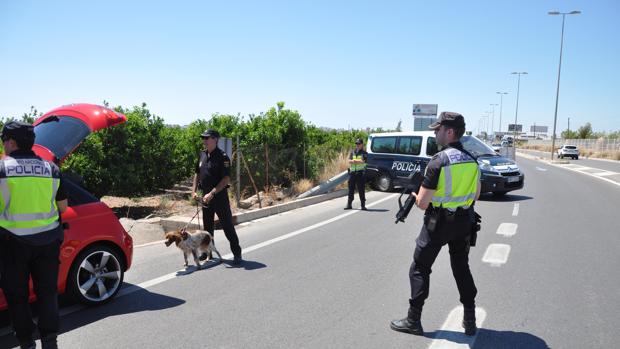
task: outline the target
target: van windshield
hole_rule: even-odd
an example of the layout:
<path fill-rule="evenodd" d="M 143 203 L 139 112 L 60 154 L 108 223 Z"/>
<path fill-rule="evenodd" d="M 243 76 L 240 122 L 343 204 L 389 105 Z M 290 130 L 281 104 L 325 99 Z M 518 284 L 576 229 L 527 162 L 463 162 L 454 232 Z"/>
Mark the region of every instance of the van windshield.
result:
<path fill-rule="evenodd" d="M 463 145 L 464 149 L 476 157 L 483 156 L 498 156 L 496 152 L 491 148 L 487 145 L 478 139 L 472 136 L 464 136 L 461 138 L 461 142 Z"/>

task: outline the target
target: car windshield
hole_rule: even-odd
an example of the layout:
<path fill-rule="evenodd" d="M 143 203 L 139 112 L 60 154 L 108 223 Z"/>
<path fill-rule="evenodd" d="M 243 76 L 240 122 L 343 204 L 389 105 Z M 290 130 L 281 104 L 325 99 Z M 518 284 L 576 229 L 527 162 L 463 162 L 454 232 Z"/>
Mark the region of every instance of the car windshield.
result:
<path fill-rule="evenodd" d="M 483 156 L 498 156 L 496 152 L 491 148 L 478 139 L 472 136 L 464 136 L 461 138 L 461 142 L 463 145 L 464 149 L 476 157 Z"/>
<path fill-rule="evenodd" d="M 571 149 L 572 150 L 576 149 L 576 146 L 565 146 L 565 149 Z"/>
<path fill-rule="evenodd" d="M 88 126 L 83 122 L 77 118 L 66 116 L 53 116 L 46 119 L 41 123 L 35 126 L 35 143 L 40 145 L 50 150 L 55 155 L 57 159 L 62 159 L 68 155 L 74 148 L 78 146 L 87 135 L 91 132 Z"/>

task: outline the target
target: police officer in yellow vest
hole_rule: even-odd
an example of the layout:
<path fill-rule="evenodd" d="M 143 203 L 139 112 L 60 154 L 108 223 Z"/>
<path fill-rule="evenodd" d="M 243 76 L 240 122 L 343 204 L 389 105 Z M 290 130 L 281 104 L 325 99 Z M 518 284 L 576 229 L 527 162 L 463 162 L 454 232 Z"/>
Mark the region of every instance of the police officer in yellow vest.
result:
<path fill-rule="evenodd" d="M 464 307 L 463 327 L 466 335 L 473 335 L 477 332 L 475 316 L 475 298 L 477 291 L 468 263 L 468 258 L 472 228 L 473 207 L 480 194 L 480 174 L 477 161 L 464 150 L 460 140 L 465 131 L 465 120 L 461 114 L 449 112 L 442 112 L 435 123 L 428 126 L 435 131 L 437 143 L 443 146 L 443 150 L 433 156 L 426 167 L 424 179 L 416 199 L 416 204 L 420 209 L 425 210 L 424 223 L 416 242 L 416 246 L 409 272 L 411 291 L 407 318 L 392 321 L 390 327 L 394 330 L 423 336 L 421 321 L 422 308 L 429 293 L 429 285 L 431 268 L 443 245 L 449 244 L 451 266 L 460 296 L 460 301 Z"/>
<path fill-rule="evenodd" d="M 1 285 L 7 301 L 13 327 L 21 348 L 36 348 L 32 337 L 34 326 L 28 300 L 29 296 L 29 278 L 32 277 L 34 289 L 37 299 L 38 327 L 43 348 L 58 348 L 56 339 L 59 328 L 57 289 L 60 245 L 63 239 L 63 231 L 58 214 L 67 209 L 67 199 L 61 184 L 59 168 L 54 164 L 41 159 L 31 149 L 35 139 L 33 125 L 12 121 L 3 126 L 1 137 L 6 156 L 0 162 L 0 256 L 3 266 L 1 270 Z"/>
<path fill-rule="evenodd" d="M 366 210 L 365 203 L 365 177 L 367 157 L 367 153 L 363 148 L 363 140 L 359 138 L 355 142 L 356 146 L 355 150 L 350 153 L 349 160 L 349 165 L 348 196 L 348 201 L 345 210 L 352 209 L 352 203 L 354 199 L 354 193 L 356 186 L 360 197 L 361 207 L 362 210 Z"/>

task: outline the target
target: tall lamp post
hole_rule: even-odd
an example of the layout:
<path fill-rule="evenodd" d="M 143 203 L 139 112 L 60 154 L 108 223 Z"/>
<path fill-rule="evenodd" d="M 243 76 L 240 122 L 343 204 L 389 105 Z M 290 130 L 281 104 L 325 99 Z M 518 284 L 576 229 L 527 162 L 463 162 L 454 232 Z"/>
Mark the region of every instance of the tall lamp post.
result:
<path fill-rule="evenodd" d="M 516 135 L 517 131 L 517 126 L 518 110 L 519 102 L 520 82 L 520 76 L 522 75 L 526 75 L 529 73 L 525 72 L 513 72 L 510 74 L 514 74 L 518 75 L 518 85 L 516 101 L 515 121 L 514 126 L 514 131 L 513 142 L 516 149 L 516 143 L 517 139 Z"/>
<path fill-rule="evenodd" d="M 506 92 L 497 92 L 495 93 L 500 95 L 500 113 L 499 130 L 498 130 L 501 134 L 502 130 L 502 119 L 503 95 L 509 94 Z"/>
<path fill-rule="evenodd" d="M 580 11 L 562 12 L 555 11 L 551 11 L 547 13 L 550 15 L 562 15 L 562 20 L 561 41 L 559 62 L 557 83 L 556 94 L 556 98 L 554 118 L 554 123 L 552 137 L 551 160 L 553 160 L 553 154 L 555 147 L 556 130 L 557 116 L 559 96 L 560 81 L 561 67 L 562 63 L 563 43 L 564 28 L 565 18 L 566 15 L 576 15 L 581 13 Z"/>
<path fill-rule="evenodd" d="M 490 104 L 490 105 L 492 108 L 492 114 L 491 133 L 494 135 L 494 120 L 495 110 L 495 106 L 498 106 L 498 104 Z M 495 137 L 493 136 L 492 138 L 492 142 L 493 141 Z"/>

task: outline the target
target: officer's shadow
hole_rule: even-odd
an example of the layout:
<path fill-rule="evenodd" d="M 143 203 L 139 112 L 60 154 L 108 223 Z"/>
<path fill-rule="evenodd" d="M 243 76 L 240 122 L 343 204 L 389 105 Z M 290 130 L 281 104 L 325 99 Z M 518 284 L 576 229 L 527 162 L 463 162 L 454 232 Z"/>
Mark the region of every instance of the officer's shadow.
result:
<path fill-rule="evenodd" d="M 123 288 L 119 291 L 119 295 L 108 303 L 102 306 L 84 307 L 74 304 L 62 297 L 60 310 L 61 318 L 60 322 L 61 326 L 59 336 L 63 333 L 72 331 L 110 317 L 127 314 L 148 311 L 155 311 L 167 309 L 179 306 L 185 303 L 185 300 L 156 293 L 129 283 L 124 283 Z M 7 321 L 2 321 L 1 327 L 3 327 L 0 336 L 0 348 L 12 348 L 20 345 L 12 334 L 5 331 L 10 325 Z M 123 292 L 127 295 L 122 296 Z M 76 311 L 74 307 L 78 307 Z M 69 313 L 65 315 L 62 313 Z"/>
<path fill-rule="evenodd" d="M 239 265 L 235 265 L 232 260 L 215 258 L 203 264 L 203 266 L 199 269 L 194 265 L 190 265 L 183 270 L 177 271 L 176 276 L 183 276 L 191 274 L 198 271 L 202 271 L 206 270 L 222 265 L 226 268 L 234 268 L 239 269 L 252 270 L 261 269 L 266 267 L 266 265 L 260 262 L 248 260 L 243 260 Z"/>
<path fill-rule="evenodd" d="M 469 345 L 470 349 L 510 349 L 514 348 L 543 349 L 548 349 L 550 348 L 543 339 L 532 334 L 524 332 L 502 331 L 480 328 L 475 341 L 472 347 L 473 337 L 466 336 L 463 332 L 440 330 L 438 331 L 425 333 L 425 337 L 432 339 L 442 339 L 451 342 L 460 344 Z"/>

